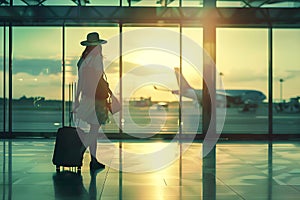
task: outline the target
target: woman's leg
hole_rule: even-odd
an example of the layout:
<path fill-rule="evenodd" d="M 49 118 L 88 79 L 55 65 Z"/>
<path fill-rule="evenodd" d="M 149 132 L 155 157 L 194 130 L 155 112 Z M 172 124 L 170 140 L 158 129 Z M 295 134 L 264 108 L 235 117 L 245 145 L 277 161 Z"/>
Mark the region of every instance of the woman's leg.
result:
<path fill-rule="evenodd" d="M 100 124 L 104 124 L 106 122 L 107 118 L 106 100 L 102 100 L 104 101 L 95 101 L 95 108 L 97 119 L 99 124 L 93 124 L 90 125 L 90 132 L 89 134 L 91 138 L 90 141 L 89 145 L 91 157 L 90 169 L 92 170 L 101 169 L 105 168 L 105 165 L 102 164 L 97 161 L 96 153 L 97 151 L 97 140 L 98 132 L 100 127 L 99 123 Z"/>
<path fill-rule="evenodd" d="M 92 170 L 92 171 L 105 168 L 105 165 L 102 164 L 97 161 L 97 156 L 96 158 L 97 150 L 97 141 L 98 133 L 100 126 L 101 125 L 90 125 L 90 131 L 88 135 L 89 135 L 89 146 L 91 158 L 90 166 L 90 170 Z"/>
<path fill-rule="evenodd" d="M 101 125 L 95 124 L 91 124 L 90 127 L 89 136 L 88 134 L 89 142 L 89 148 L 91 156 L 91 161 L 97 161 L 96 157 L 97 147 L 97 139 L 98 133 L 100 126 Z"/>

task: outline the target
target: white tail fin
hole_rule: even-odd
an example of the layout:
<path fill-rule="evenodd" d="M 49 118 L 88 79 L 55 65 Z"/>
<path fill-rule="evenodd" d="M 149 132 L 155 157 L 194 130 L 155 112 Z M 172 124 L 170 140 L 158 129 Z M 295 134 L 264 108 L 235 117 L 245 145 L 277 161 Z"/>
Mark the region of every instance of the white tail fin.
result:
<path fill-rule="evenodd" d="M 176 67 L 174 68 L 177 80 L 178 86 L 180 86 L 180 80 L 181 82 L 182 90 L 184 91 L 188 89 L 192 89 L 192 88 L 185 78 L 184 78 L 182 74 L 181 75 L 180 77 L 180 72 L 179 68 Z"/>

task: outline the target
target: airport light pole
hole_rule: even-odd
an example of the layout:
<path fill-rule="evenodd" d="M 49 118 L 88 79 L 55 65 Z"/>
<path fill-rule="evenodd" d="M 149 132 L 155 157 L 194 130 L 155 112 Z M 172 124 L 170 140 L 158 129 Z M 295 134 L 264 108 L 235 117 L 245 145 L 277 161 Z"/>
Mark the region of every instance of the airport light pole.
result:
<path fill-rule="evenodd" d="M 280 85 L 280 102 L 284 101 L 283 100 L 283 85 L 284 79 L 280 78 L 282 79 L 279 79 Z"/>
<path fill-rule="evenodd" d="M 219 89 L 222 89 L 222 78 L 224 75 L 221 71 L 219 74 L 220 78 Z"/>

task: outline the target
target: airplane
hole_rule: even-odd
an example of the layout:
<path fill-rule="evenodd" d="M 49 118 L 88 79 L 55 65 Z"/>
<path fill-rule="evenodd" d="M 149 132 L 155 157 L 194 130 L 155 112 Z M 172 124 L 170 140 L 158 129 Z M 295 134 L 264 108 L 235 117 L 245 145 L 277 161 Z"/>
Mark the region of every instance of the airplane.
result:
<path fill-rule="evenodd" d="M 296 97 L 290 98 L 290 101 L 288 102 L 282 101 L 284 102 L 277 103 L 275 104 L 275 108 L 278 113 L 282 112 L 285 113 L 299 113 L 300 111 L 300 96 L 298 96 Z"/>
<path fill-rule="evenodd" d="M 229 107 L 233 105 L 243 105 L 243 111 L 248 111 L 252 108 L 257 108 L 259 104 L 263 102 L 266 98 L 266 97 L 261 91 L 255 90 L 246 90 L 242 89 L 238 90 L 234 89 L 229 89 L 231 90 L 216 90 L 216 99 L 217 105 L 223 103 L 221 102 L 225 102 L 225 97 L 226 99 L 226 107 Z M 182 89 L 181 94 L 184 97 L 190 98 L 191 99 L 200 105 L 202 105 L 202 89 L 196 89 L 191 86 L 183 76 L 182 75 L 180 79 L 180 75 L 179 68 L 174 68 L 176 77 L 177 78 L 177 82 L 179 85 L 179 80 L 181 80 Z M 169 91 L 173 94 L 179 95 L 179 90 L 175 90 L 161 89 L 154 85 L 154 89 L 158 90 Z"/>

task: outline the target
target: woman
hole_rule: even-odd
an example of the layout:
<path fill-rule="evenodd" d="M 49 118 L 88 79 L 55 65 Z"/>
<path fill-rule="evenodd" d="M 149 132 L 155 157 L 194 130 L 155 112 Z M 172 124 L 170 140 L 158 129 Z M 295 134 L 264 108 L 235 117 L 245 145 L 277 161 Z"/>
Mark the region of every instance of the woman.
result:
<path fill-rule="evenodd" d="M 108 41 L 100 39 L 98 33 L 92 32 L 87 35 L 87 40 L 81 42 L 81 45 L 86 46 L 85 50 L 84 50 L 78 63 L 78 84 L 75 99 L 74 111 L 76 112 L 78 118 L 88 123 L 90 126 L 88 137 L 83 141 L 86 147 L 89 147 L 91 158 L 90 166 L 90 170 L 95 170 L 104 168 L 106 166 L 97 161 L 96 155 L 97 147 L 97 137 L 99 129 L 101 125 L 105 124 L 108 119 L 108 113 L 106 105 L 108 95 L 107 92 L 99 91 L 99 87 L 98 84 L 99 80 L 103 80 L 104 69 L 103 65 L 102 46 L 100 46 Z M 95 96 L 101 96 L 101 98 L 95 98 Z"/>

